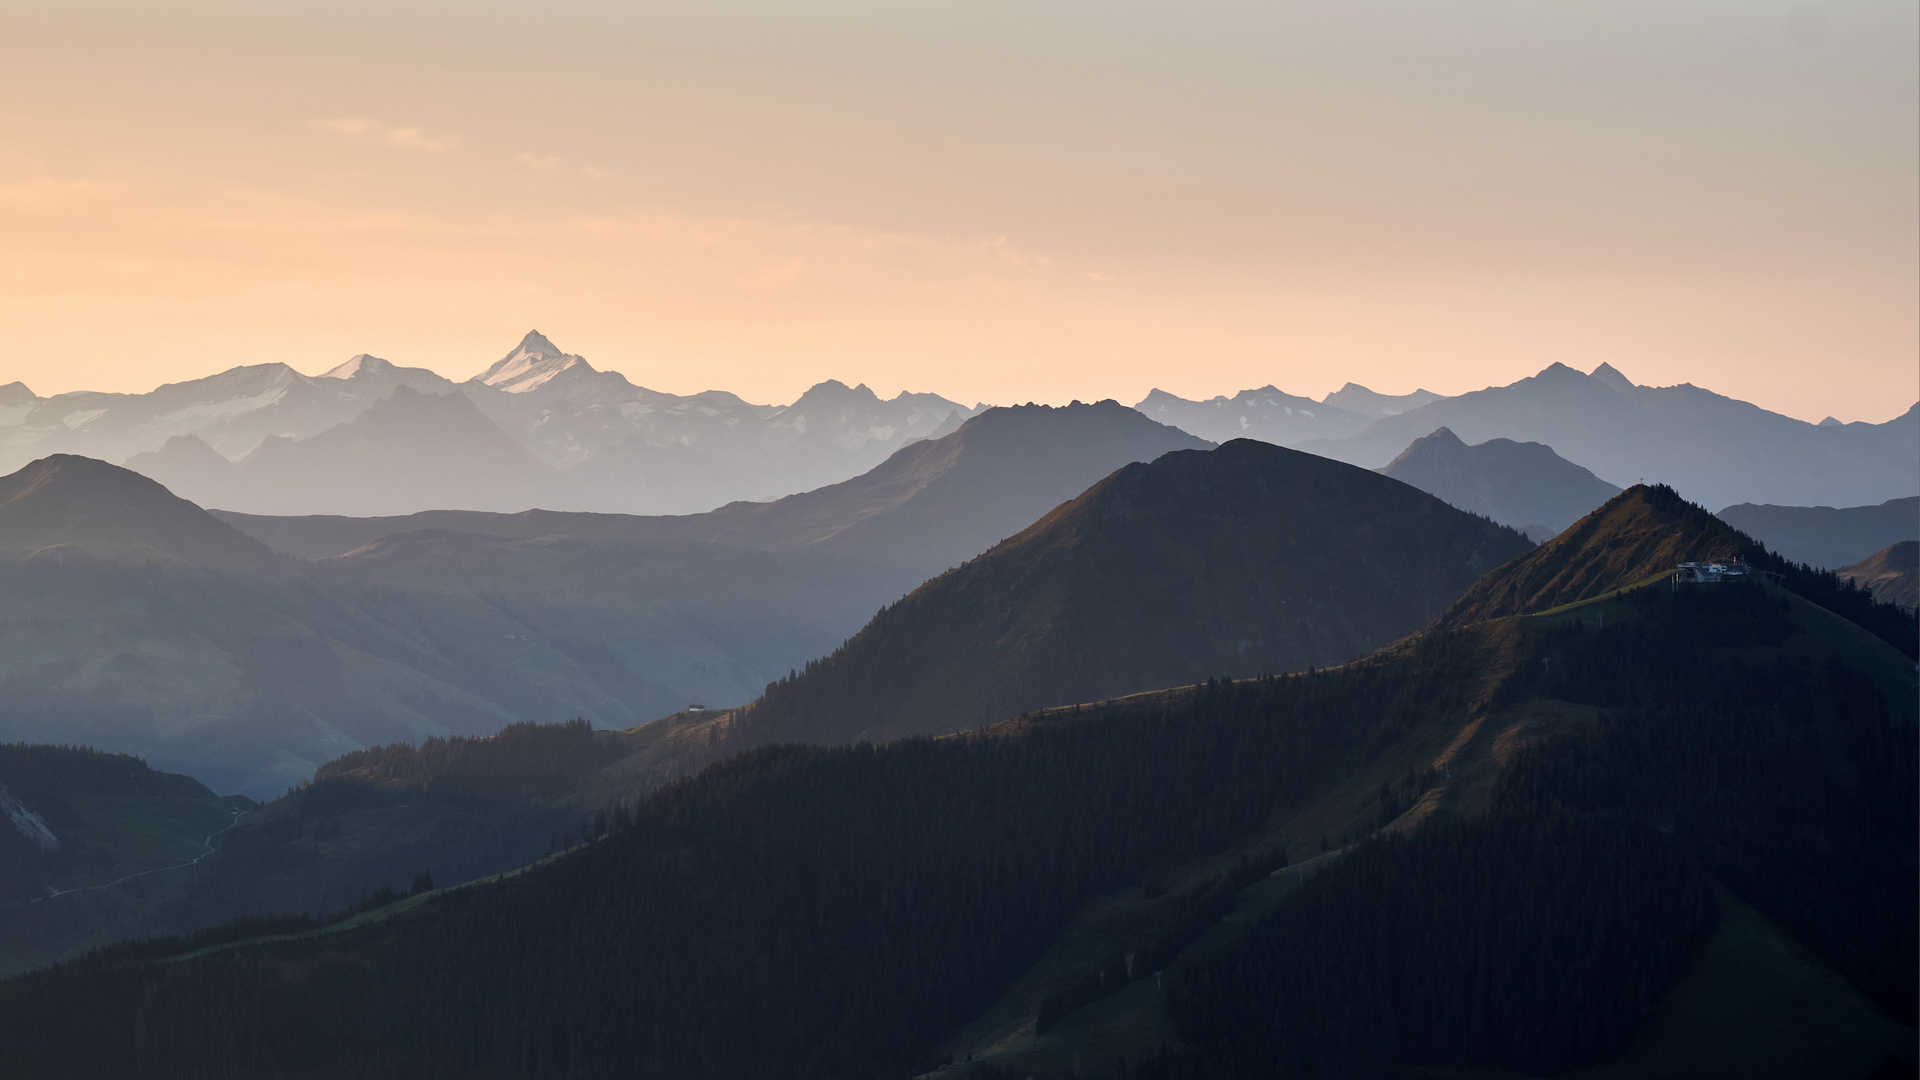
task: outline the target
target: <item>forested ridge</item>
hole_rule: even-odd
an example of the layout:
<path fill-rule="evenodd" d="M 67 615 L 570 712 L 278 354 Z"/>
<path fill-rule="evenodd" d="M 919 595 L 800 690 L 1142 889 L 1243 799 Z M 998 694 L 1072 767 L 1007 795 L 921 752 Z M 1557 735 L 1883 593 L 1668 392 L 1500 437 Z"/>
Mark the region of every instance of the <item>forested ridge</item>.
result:
<path fill-rule="evenodd" d="M 1592 617 L 1526 627 L 1513 644 L 1513 675 L 1498 688 L 1495 705 L 1542 699 L 1602 706 L 1593 725 L 1529 746 L 1501 773 L 1488 818 L 1373 842 L 1337 862 L 1234 949 L 1197 961 L 1176 985 L 1172 1009 L 1198 1052 L 1165 1065 L 1174 1077 L 1365 1074 L 1397 1065 L 1494 1067 L 1541 1075 L 1595 1064 L 1618 1052 L 1714 921 L 1708 874 L 1777 922 L 1893 1017 L 1910 1024 L 1916 1009 L 1916 818 L 1916 731 L 1910 712 L 1896 719 L 1869 675 L 1829 653 L 1823 661 L 1780 652 L 1792 634 L 1791 601 L 1754 583 L 1628 593 L 1604 628 Z"/>
<path fill-rule="evenodd" d="M 1080 903 L 1176 861 L 1223 847 L 1283 804 L 1305 799 L 1372 739 L 1462 704 L 1469 643 L 1449 636 L 1416 646 L 1410 679 L 1377 664 L 1303 677 L 1203 687 L 1161 702 L 1092 709 L 951 738 L 833 749 L 777 747 L 754 752 L 655 793 L 605 839 L 519 877 L 438 896 L 426 909 L 360 930 L 169 966 L 126 954 L 6 984 L 0 1062 L 53 1075 L 193 1075 L 220 1059 L 213 1075 L 255 1075 L 268 1068 L 330 1068 L 340 1075 L 629 1075 L 637 1069 L 687 1076 L 880 1076 L 906 1073 L 1038 955 Z M 246 1031 L 237 1059 L 225 1040 Z"/>
<path fill-rule="evenodd" d="M 1168 1003 L 1184 1044 L 1136 1067 L 1140 1077 L 1375 1076 L 1430 1065 L 1556 1073 L 1617 1055 L 1713 926 L 1715 881 L 1782 925 L 1795 941 L 1904 1023 L 1913 1016 L 1916 741 L 1913 707 L 1885 685 L 1909 668 L 1865 635 L 1779 589 L 1753 584 L 1638 590 L 1558 615 L 1432 629 L 1353 664 L 1286 677 L 1220 681 L 1098 705 L 1054 709 L 950 737 L 842 747 L 768 746 L 610 810 L 592 843 L 508 879 L 455 889 L 367 927 L 168 962 L 179 942 L 126 947 L 0 985 L 0 1074 L 73 1077 L 905 1077 L 945 1059 L 948 1041 L 1032 965 L 1086 903 L 1218 852 L 1324 796 L 1355 770 L 1388 759 L 1416 732 L 1453 731 L 1542 700 L 1578 706 L 1591 718 L 1525 738 L 1493 773 L 1485 809 L 1370 840 L 1335 858 L 1245 931 L 1170 961 Z M 1234 871 L 1167 904 L 1168 921 L 1121 952 L 1180 951 L 1227 908 L 1246 877 Z M 487 749 L 369 754 L 344 772 L 398 781 Z M 1446 794 L 1447 781 L 1422 774 L 1382 796 L 1377 822 Z M 1145 972 L 1138 962 L 1050 1006 L 1065 1010 Z"/>

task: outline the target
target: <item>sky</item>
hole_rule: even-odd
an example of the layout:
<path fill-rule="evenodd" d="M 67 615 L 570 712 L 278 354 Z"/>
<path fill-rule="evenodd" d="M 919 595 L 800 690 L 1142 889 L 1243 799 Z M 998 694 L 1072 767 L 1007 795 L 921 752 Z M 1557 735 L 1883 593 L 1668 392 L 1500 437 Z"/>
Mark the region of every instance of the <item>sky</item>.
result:
<path fill-rule="evenodd" d="M 0 12 L 0 377 L 39 391 L 134 390 L 271 360 L 316 374 L 361 351 L 464 379 L 506 353 L 529 328 L 656 391 L 727 389 L 758 402 L 786 402 L 823 378 L 995 403 L 1228 394 L 1268 384 L 1317 398 L 1351 380 L 1384 392 L 1460 392 L 1513 381 L 1557 361 L 1588 370 L 1605 360 L 1642 384 L 1693 382 L 1799 418 L 1886 421 L 1920 398 L 1920 12 L 1910 0 L 1358 0 L 1144 3 L 1109 0 L 548 2 L 67 1 Z"/>

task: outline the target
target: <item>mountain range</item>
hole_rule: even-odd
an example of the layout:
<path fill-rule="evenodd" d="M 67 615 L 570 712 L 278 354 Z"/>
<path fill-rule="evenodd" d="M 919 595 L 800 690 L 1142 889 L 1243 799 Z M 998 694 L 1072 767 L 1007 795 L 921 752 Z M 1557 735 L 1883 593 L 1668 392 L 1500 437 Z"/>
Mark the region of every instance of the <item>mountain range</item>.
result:
<path fill-rule="evenodd" d="M 719 389 L 683 396 L 648 389 L 563 350 L 536 330 L 474 377 L 461 382 L 364 354 L 311 378 L 281 364 L 247 366 L 140 394 L 65 393 L 42 399 L 18 382 L 0 386 L 0 470 L 57 452 L 126 464 L 204 506 L 250 514 L 389 516 L 441 509 L 509 512 L 533 509 L 655 515 L 697 513 L 736 501 L 764 501 L 859 476 L 911 442 L 947 434 L 980 411 L 932 394 L 904 393 L 883 401 L 868 388 L 824 380 L 789 405 L 758 405 Z M 1871 503 L 1920 494 L 1920 415 L 1912 411 L 1884 424 L 1805 423 L 1692 385 L 1640 387 L 1607 363 L 1586 375 L 1557 363 L 1528 378 L 1448 398 L 1425 390 L 1391 396 L 1351 383 L 1317 401 L 1269 386 L 1205 400 L 1186 400 L 1156 388 L 1134 407 L 1149 417 L 1215 443 L 1249 437 L 1377 469 L 1442 427 L 1473 446 L 1496 440 L 1542 444 L 1605 483 L 1666 482 L 1709 505 Z M 1550 527 L 1555 522 L 1499 519 L 1517 527 Z"/>
<path fill-rule="evenodd" d="M 1408 395 L 1383 395 L 1351 382 L 1319 402 L 1282 392 L 1272 385 L 1203 401 L 1189 401 L 1155 388 L 1135 408 L 1152 418 L 1217 442 L 1248 438 L 1288 446 L 1313 439 L 1343 439 L 1358 434 L 1376 420 L 1408 411 L 1442 398 L 1424 389 Z"/>
<path fill-rule="evenodd" d="M 857 476 L 911 441 L 949 432 L 977 411 L 932 395 L 904 393 L 884 402 L 865 387 L 823 381 L 789 406 L 757 406 L 720 391 L 682 397 L 635 386 L 617 372 L 602 372 L 534 331 L 504 357 L 464 384 L 362 353 L 319 376 L 305 376 L 281 363 L 249 366 L 139 394 L 67 393 L 41 399 L 20 383 L 0 387 L 0 469 L 53 453 L 72 453 L 130 465 L 199 502 L 246 513 L 327 512 L 374 515 L 439 508 L 522 510 L 530 507 L 656 513 L 693 513 L 739 499 L 764 500 Z"/>
<path fill-rule="evenodd" d="M 1444 426 L 1468 444 L 1499 438 L 1542 443 L 1611 484 L 1666 483 L 1707 506 L 1749 502 L 1807 505 L 1836 501 L 1855 504 L 1920 494 L 1920 404 L 1886 424 L 1809 424 L 1689 384 L 1667 387 L 1638 386 L 1607 364 L 1586 375 L 1557 363 L 1526 379 L 1437 401 L 1375 421 L 1353 436 L 1309 439 L 1292 446 L 1371 468 L 1386 465 L 1413 441 Z"/>
<path fill-rule="evenodd" d="M 1285 676 L 1220 679 L 1043 710 L 947 736 L 835 747 L 764 746 L 645 796 L 608 802 L 521 872 L 450 887 L 419 871 L 329 918 L 254 919 L 105 950 L 0 986 L 0 1069 L 22 1075 L 594 1076 L 617 1070 L 687 1076 L 1145 1077 L 1149 1080 L 1411 1074 L 1874 1076 L 1911 1071 L 1919 719 L 1911 692 L 1912 620 L 1778 557 L 1666 488 L 1635 485 L 1538 548 L 1488 571 L 1435 624 L 1348 664 Z M 243 864 L 286 867 L 333 854 L 406 800 L 578 789 L 625 759 L 581 724 L 351 754 L 249 832 Z M 1678 587 L 1666 580 L 1673 560 L 1743 554 L 1775 579 Z M 1166 459 L 1173 473 L 1237 455 L 1299 458 L 1242 444 Z M 1385 477 L 1315 464 L 1324 474 L 1380 493 L 1406 490 Z M 1160 468 L 1151 465 L 1061 514 L 1074 519 Z"/>
<path fill-rule="evenodd" d="M 857 480 L 782 500 L 678 518 L 535 514 L 465 517 L 459 532 L 440 519 L 349 525 L 351 555 L 311 562 L 280 554 L 134 472 L 76 456 L 51 456 L 0 482 L 0 739 L 81 743 L 143 755 L 158 767 L 190 772 L 223 791 L 270 795 L 308 778 L 319 763 L 359 747 L 456 734 L 485 734 L 513 721 L 579 718 L 619 729 L 698 703 L 724 707 L 748 702 L 769 682 L 833 648 L 884 604 L 1007 537 L 1124 464 L 1205 444 L 1114 403 L 989 411 L 944 438 L 913 443 Z M 342 535 L 338 520 L 233 518 L 241 525 L 267 521 L 266 537 L 308 554 Z M 407 406 L 403 393 L 381 407 Z"/>

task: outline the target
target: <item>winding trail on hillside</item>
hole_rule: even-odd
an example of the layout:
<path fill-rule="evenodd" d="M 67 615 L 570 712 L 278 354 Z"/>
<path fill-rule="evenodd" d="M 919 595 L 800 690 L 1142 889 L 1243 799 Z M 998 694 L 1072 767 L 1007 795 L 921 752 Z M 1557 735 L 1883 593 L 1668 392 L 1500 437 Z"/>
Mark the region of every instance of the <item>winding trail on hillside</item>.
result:
<path fill-rule="evenodd" d="M 107 889 L 141 877 L 191 867 L 216 851 L 213 839 L 235 827 L 240 819 L 246 816 L 245 812 L 233 811 L 233 820 L 224 828 L 208 834 L 203 843 L 206 850 L 188 862 L 127 875 L 104 884 L 63 890 L 49 889 L 48 895 L 28 902 L 34 904 L 74 893 Z"/>

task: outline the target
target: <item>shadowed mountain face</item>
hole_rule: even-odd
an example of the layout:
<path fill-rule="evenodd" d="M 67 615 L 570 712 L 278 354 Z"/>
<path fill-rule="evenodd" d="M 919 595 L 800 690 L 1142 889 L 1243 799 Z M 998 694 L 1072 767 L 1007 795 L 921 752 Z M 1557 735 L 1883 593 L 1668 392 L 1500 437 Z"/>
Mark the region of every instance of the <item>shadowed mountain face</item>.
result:
<path fill-rule="evenodd" d="M 1619 492 L 1620 488 L 1599 479 L 1589 471 L 1556 455 L 1548 445 L 1496 439 L 1469 447 L 1445 427 L 1413 443 L 1395 461 L 1376 471 L 1414 486 L 1453 505 L 1520 530 L 1541 541 L 1550 538 Z"/>
<path fill-rule="evenodd" d="M 882 613 L 835 654 L 778 686 L 741 713 L 732 737 L 752 743 L 791 740 L 826 742 L 956 730 L 1026 710 L 1205 679 L 1297 670 L 1342 661 L 1420 627 L 1483 573 L 1531 547 L 1519 534 L 1452 508 L 1405 485 L 1318 457 L 1241 439 L 1212 452 L 1185 452 L 1123 469 L 985 555 L 928 583 Z"/>
<path fill-rule="evenodd" d="M 75 743 L 134 753 L 227 790 L 266 796 L 307 778 L 318 763 L 360 747 L 437 736 L 489 733 L 508 723 L 582 717 L 601 727 L 629 727 L 697 702 L 723 708 L 747 702 L 772 680 L 843 641 L 880 606 L 1019 529 L 1117 467 L 1199 441 L 1109 404 L 990 413 L 946 438 L 912 445 L 864 479 L 774 504 L 742 504 L 705 516 L 654 519 L 556 514 L 423 516 L 452 528 L 348 536 L 354 555 L 313 565 L 282 557 L 136 473 L 85 459 L 53 458 L 3 482 L 16 496 L 0 504 L 0 548 L 24 561 L 0 561 L 0 738 Z M 340 540 L 340 519 L 317 519 L 318 536 Z M 472 414 L 458 397 L 412 402 Z M 314 541 L 313 518 L 284 532 Z"/>
<path fill-rule="evenodd" d="M 88 458 L 55 454 L 0 479 L 0 561 L 34 560 L 42 563 L 82 565 L 98 561 L 173 564 L 256 574 L 281 568 L 287 562 L 259 542 L 218 520 L 144 476 Z"/>
<path fill-rule="evenodd" d="M 1717 516 L 1764 543 L 1787 559 L 1819 567 L 1835 568 L 1855 562 L 1899 541 L 1920 539 L 1920 496 L 1887 500 L 1879 505 L 1836 508 L 1828 506 L 1779 506 L 1744 503 L 1723 509 Z"/>
<path fill-rule="evenodd" d="M 1838 577 L 1871 592 L 1875 599 L 1883 603 L 1896 604 L 1908 609 L 1920 608 L 1920 541 L 1906 540 L 1890 546 L 1859 562 L 1835 570 Z"/>
<path fill-rule="evenodd" d="M 1920 405 L 1887 424 L 1813 425 L 1687 384 L 1669 387 L 1636 386 L 1609 366 L 1587 375 L 1557 364 L 1518 382 L 1441 400 L 1376 422 L 1355 437 L 1298 444 L 1300 448 L 1369 467 L 1382 467 L 1417 438 L 1444 426 L 1469 444 L 1497 438 L 1544 443 L 1610 482 L 1667 483 L 1708 505 L 1725 505 L 1743 500 L 1804 505 L 1822 501 L 1872 502 L 1915 494 L 1920 487 Z"/>

